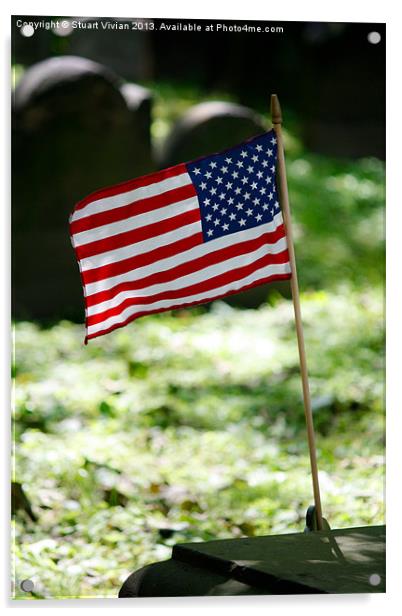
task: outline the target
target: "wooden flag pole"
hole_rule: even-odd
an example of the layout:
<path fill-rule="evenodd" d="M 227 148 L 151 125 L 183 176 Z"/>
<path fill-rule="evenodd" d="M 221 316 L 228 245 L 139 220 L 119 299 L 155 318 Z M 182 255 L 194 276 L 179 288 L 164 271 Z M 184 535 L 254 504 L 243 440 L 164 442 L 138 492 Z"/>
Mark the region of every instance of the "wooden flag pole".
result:
<path fill-rule="evenodd" d="M 271 97 L 271 117 L 277 140 L 278 172 L 281 204 L 287 238 L 290 263 L 292 274 L 290 281 L 294 310 L 301 374 L 304 405 L 310 460 L 317 524 L 318 531 L 323 529 L 323 523 L 319 484 L 314 431 L 308 376 L 300 303 L 296 265 L 291 220 L 287 182 L 282 130 L 282 114 L 278 96 L 274 93 Z"/>

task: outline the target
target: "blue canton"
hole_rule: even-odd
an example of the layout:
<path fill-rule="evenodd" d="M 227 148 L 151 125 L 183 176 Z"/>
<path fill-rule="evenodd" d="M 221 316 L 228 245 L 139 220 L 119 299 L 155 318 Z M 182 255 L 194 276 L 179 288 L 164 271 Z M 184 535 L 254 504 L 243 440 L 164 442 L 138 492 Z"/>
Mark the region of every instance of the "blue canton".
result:
<path fill-rule="evenodd" d="M 225 152 L 206 157 L 187 164 L 187 169 L 196 190 L 200 207 L 202 228 L 204 241 L 209 241 L 230 234 L 245 230 L 271 222 L 280 209 L 275 180 L 277 149 L 275 134 L 272 130 L 266 133 Z"/>

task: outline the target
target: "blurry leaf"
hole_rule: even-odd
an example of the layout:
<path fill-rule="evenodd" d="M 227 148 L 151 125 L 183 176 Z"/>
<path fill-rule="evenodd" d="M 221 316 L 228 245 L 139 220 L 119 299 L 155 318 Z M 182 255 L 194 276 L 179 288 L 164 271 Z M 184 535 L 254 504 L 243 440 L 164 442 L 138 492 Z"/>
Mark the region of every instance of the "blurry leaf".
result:
<path fill-rule="evenodd" d="M 247 536 L 254 536 L 255 532 L 255 527 L 252 523 L 248 522 L 245 522 L 238 525 L 238 526 L 242 533 Z"/>
<path fill-rule="evenodd" d="M 12 482 L 11 486 L 12 492 L 12 513 L 15 514 L 20 511 L 25 512 L 33 522 L 36 522 L 38 519 L 35 513 L 33 512 L 31 504 L 21 484 L 17 482 Z"/>
<path fill-rule="evenodd" d="M 129 375 L 130 377 L 145 378 L 147 375 L 149 370 L 149 366 L 148 366 L 144 363 L 132 360 L 131 359 L 128 363 L 128 367 Z"/>
<path fill-rule="evenodd" d="M 198 502 L 194 500 L 188 499 L 184 500 L 180 503 L 180 505 L 181 509 L 185 511 L 202 511 L 202 509 Z"/>
<path fill-rule="evenodd" d="M 103 489 L 103 497 L 105 501 L 108 505 L 113 507 L 116 506 L 120 506 L 125 507 L 128 502 L 128 497 L 120 492 L 114 487 L 110 489 Z"/>
<path fill-rule="evenodd" d="M 107 401 L 103 400 L 100 404 L 99 406 L 99 410 L 103 415 L 108 416 L 112 416 L 114 412 L 113 409 L 113 408 Z"/>

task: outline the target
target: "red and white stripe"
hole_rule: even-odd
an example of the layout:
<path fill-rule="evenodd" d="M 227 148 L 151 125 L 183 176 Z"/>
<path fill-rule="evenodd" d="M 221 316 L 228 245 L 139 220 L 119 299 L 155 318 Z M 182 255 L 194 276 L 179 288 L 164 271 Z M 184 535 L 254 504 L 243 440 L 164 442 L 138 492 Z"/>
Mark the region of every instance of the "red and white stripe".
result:
<path fill-rule="evenodd" d="M 70 218 L 70 234 L 80 268 L 86 307 L 86 341 L 116 329 L 143 315 L 202 303 L 267 282 L 291 277 L 285 232 L 280 211 L 272 222 L 205 242 L 203 240 L 200 212 L 197 195 L 185 165 L 181 164 L 171 168 L 96 192 L 77 204 Z"/>

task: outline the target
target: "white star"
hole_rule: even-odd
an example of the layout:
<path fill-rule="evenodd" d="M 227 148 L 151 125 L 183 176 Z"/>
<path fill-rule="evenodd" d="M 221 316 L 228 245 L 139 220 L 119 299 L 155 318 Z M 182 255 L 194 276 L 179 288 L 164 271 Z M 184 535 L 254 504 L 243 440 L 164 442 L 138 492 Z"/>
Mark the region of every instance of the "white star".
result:
<path fill-rule="evenodd" d="M 271 142 L 274 146 L 277 142 L 277 141 L 275 137 L 272 137 Z"/>
<path fill-rule="evenodd" d="M 237 209 L 239 210 L 243 209 L 243 205 L 242 203 L 238 203 L 236 206 Z"/>
<path fill-rule="evenodd" d="M 221 193 L 219 196 L 219 197 L 222 201 L 225 197 L 226 196 L 225 193 Z"/>
<path fill-rule="evenodd" d="M 230 205 L 233 204 L 234 200 L 231 196 L 228 200 L 228 204 Z"/>
<path fill-rule="evenodd" d="M 232 188 L 232 183 L 228 182 L 227 181 L 226 188 L 226 189 L 230 190 L 228 189 Z"/>
<path fill-rule="evenodd" d="M 235 171 L 232 173 L 232 177 L 235 178 L 239 177 L 238 176 L 238 172 L 236 171 Z"/>
<path fill-rule="evenodd" d="M 263 186 L 260 190 L 260 194 L 265 194 L 266 190 L 265 186 L 264 188 Z"/>
<path fill-rule="evenodd" d="M 254 167 L 253 167 L 250 165 L 247 169 L 248 172 L 251 173 L 254 171 Z"/>
<path fill-rule="evenodd" d="M 262 219 L 262 215 L 260 213 L 255 217 L 257 221 L 258 222 Z"/>
<path fill-rule="evenodd" d="M 268 161 L 267 160 L 263 160 L 262 162 L 262 166 L 265 168 L 267 167 L 268 163 Z"/>
<path fill-rule="evenodd" d="M 250 195 L 247 191 L 244 195 L 244 199 L 247 200 L 250 198 Z"/>
<path fill-rule="evenodd" d="M 214 204 L 212 209 L 215 211 L 219 208 L 219 205 L 218 204 Z"/>
<path fill-rule="evenodd" d="M 263 176 L 263 174 L 260 170 L 257 174 L 258 179 L 261 179 Z"/>
<path fill-rule="evenodd" d="M 239 160 L 236 164 L 238 167 L 239 168 L 243 167 L 243 162 Z"/>
<path fill-rule="evenodd" d="M 229 217 L 231 221 L 235 220 L 236 218 L 236 214 L 232 213 L 231 213 Z"/>
<path fill-rule="evenodd" d="M 206 198 L 208 199 L 205 199 L 203 203 L 204 203 L 205 206 L 208 206 L 210 203 L 210 199 Z"/>
<path fill-rule="evenodd" d="M 248 183 L 248 179 L 245 175 L 241 180 L 243 184 L 244 184 Z"/>
<path fill-rule="evenodd" d="M 253 201 L 254 205 L 258 205 L 260 203 L 260 199 L 259 198 L 255 198 Z"/>
<path fill-rule="evenodd" d="M 212 169 L 216 168 L 217 164 L 216 162 L 212 161 L 210 162 L 210 166 Z"/>
<path fill-rule="evenodd" d="M 273 198 L 273 194 L 271 191 L 268 196 L 269 200 L 272 200 Z"/>
<path fill-rule="evenodd" d="M 271 209 L 271 215 L 274 216 L 274 209 Z"/>
<path fill-rule="evenodd" d="M 258 161 L 258 157 L 257 155 L 253 155 L 252 160 L 253 162 L 257 162 Z"/>
<path fill-rule="evenodd" d="M 234 192 L 235 192 L 236 195 L 241 194 L 241 188 L 239 187 L 237 187 Z"/>
<path fill-rule="evenodd" d="M 267 155 L 270 156 L 272 156 L 273 152 L 271 149 L 268 149 L 267 151 Z"/>
<path fill-rule="evenodd" d="M 232 159 L 228 157 L 226 159 L 225 157 L 225 162 L 228 164 L 232 163 Z"/>
<path fill-rule="evenodd" d="M 239 222 L 240 226 L 245 226 L 246 222 L 244 219 L 241 219 Z"/>
<path fill-rule="evenodd" d="M 227 231 L 229 229 L 229 225 L 226 223 L 222 225 L 222 227 L 223 231 Z"/>
<path fill-rule="evenodd" d="M 215 181 L 219 184 L 221 184 L 223 180 L 222 179 L 221 177 L 217 177 Z"/>
<path fill-rule="evenodd" d="M 272 173 L 275 173 L 275 166 L 274 165 L 270 168 Z"/>
<path fill-rule="evenodd" d="M 195 175 L 199 175 L 200 173 L 200 169 L 198 168 L 194 168 L 193 172 Z"/>
<path fill-rule="evenodd" d="M 227 173 L 228 169 L 226 166 L 222 166 L 221 171 L 223 173 Z"/>
<path fill-rule="evenodd" d="M 262 147 L 259 143 L 256 147 L 256 148 L 257 151 L 261 151 L 262 149 Z"/>
<path fill-rule="evenodd" d="M 244 158 L 248 156 L 247 152 L 243 150 L 241 153 L 241 156 Z"/>
<path fill-rule="evenodd" d="M 271 178 L 270 176 L 267 176 L 266 181 L 269 185 L 270 184 L 272 179 Z"/>
<path fill-rule="evenodd" d="M 212 236 L 213 232 L 213 229 L 211 229 L 207 231 L 207 234 L 209 237 Z"/>
<path fill-rule="evenodd" d="M 220 221 L 217 217 L 214 221 L 215 226 L 219 225 L 220 223 Z"/>
<path fill-rule="evenodd" d="M 266 203 L 265 203 L 262 208 L 265 212 L 269 207 L 270 206 Z"/>
<path fill-rule="evenodd" d="M 251 208 L 249 208 L 246 212 L 246 213 L 249 217 L 253 212 Z"/>
<path fill-rule="evenodd" d="M 226 214 L 227 210 L 226 208 L 222 208 L 220 211 L 220 213 L 222 216 Z"/>
<path fill-rule="evenodd" d="M 279 209 L 280 205 L 279 207 L 279 203 L 277 200 L 274 205 L 276 209 Z"/>
<path fill-rule="evenodd" d="M 212 173 L 208 171 L 205 173 L 205 177 L 208 179 L 210 179 L 212 177 Z"/>
<path fill-rule="evenodd" d="M 257 183 L 255 182 L 254 181 L 251 185 L 251 189 L 256 189 L 257 187 Z"/>
<path fill-rule="evenodd" d="M 207 188 L 207 184 L 204 182 L 203 181 L 200 185 L 200 187 L 203 191 L 204 190 Z"/>
<path fill-rule="evenodd" d="M 208 214 L 206 217 L 206 220 L 209 222 L 211 220 L 212 216 L 212 214 Z"/>
<path fill-rule="evenodd" d="M 210 193 L 213 195 L 215 195 L 217 190 L 215 187 L 213 187 L 210 189 Z"/>

